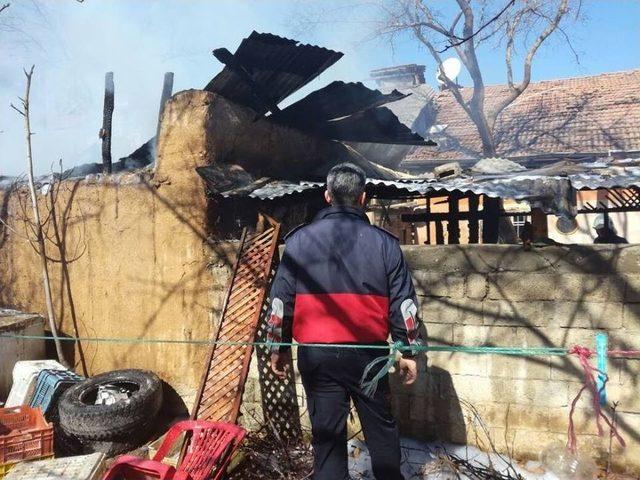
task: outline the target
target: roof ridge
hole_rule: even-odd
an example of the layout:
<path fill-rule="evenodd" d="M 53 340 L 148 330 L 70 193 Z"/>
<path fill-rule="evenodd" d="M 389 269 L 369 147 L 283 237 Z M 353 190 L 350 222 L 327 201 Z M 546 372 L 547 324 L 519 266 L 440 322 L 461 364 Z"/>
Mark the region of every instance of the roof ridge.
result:
<path fill-rule="evenodd" d="M 587 80 L 600 77 L 619 76 L 626 74 L 640 74 L 640 67 L 633 69 L 609 72 L 605 72 L 598 74 L 581 76 L 571 77 L 565 77 L 535 81 L 531 81 L 529 86 L 534 85 L 538 85 L 546 83 L 553 83 L 572 80 Z M 508 83 L 498 83 L 494 84 L 486 84 L 484 88 L 491 87 L 507 87 Z M 473 90 L 473 86 L 462 86 L 462 89 Z M 443 90 L 443 92 L 447 92 L 447 90 Z"/>

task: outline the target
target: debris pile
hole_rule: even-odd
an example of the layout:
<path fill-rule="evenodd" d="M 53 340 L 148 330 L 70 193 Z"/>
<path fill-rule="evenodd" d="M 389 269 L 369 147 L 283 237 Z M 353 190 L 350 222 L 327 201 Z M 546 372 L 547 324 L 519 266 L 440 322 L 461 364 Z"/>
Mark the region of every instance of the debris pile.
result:
<path fill-rule="evenodd" d="M 241 450 L 237 467 L 230 473 L 229 478 L 233 480 L 299 480 L 311 478 L 313 470 L 312 452 L 310 444 L 302 442 L 288 442 L 280 438 L 265 426 L 256 431 L 248 433 Z"/>

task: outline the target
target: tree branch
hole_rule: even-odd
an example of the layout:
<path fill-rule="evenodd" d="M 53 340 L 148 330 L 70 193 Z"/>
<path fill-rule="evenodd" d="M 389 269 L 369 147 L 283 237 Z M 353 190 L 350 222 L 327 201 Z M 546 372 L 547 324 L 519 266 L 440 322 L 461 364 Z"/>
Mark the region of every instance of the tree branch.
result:
<path fill-rule="evenodd" d="M 507 54 L 508 62 L 507 66 L 510 79 L 510 95 L 500 102 L 499 102 L 494 111 L 488 114 L 489 125 L 493 128 L 499 114 L 508 106 L 516 100 L 529 85 L 531 80 L 531 71 L 533 59 L 537 51 L 542 44 L 557 28 L 561 20 L 568 10 L 568 0 L 561 0 L 560 4 L 553 19 L 552 18 L 546 27 L 538 36 L 530 48 L 525 59 L 523 67 L 523 78 L 519 85 L 514 86 L 510 63 L 510 48 L 513 44 L 513 37 L 508 41 L 507 48 L 508 52 Z M 513 32 L 515 35 L 515 26 Z"/>
<path fill-rule="evenodd" d="M 498 20 L 502 14 L 506 12 L 508 8 L 515 4 L 515 0 L 510 0 L 501 11 L 475 31 L 475 32 L 465 35 L 465 37 L 461 38 L 455 43 L 451 43 L 437 53 L 443 53 L 450 49 L 460 45 L 472 39 L 481 32 L 488 26 Z M 466 3 L 466 8 L 470 8 L 469 4 L 463 0 L 457 2 L 461 9 L 461 14 L 464 10 L 462 5 Z M 454 25 L 452 29 L 454 28 L 460 16 L 460 13 L 455 21 Z M 452 39 L 455 36 L 451 34 L 449 35 Z"/>
<path fill-rule="evenodd" d="M 0 6 L 0 13 L 9 7 L 10 5 L 11 4 L 7 3 Z"/>

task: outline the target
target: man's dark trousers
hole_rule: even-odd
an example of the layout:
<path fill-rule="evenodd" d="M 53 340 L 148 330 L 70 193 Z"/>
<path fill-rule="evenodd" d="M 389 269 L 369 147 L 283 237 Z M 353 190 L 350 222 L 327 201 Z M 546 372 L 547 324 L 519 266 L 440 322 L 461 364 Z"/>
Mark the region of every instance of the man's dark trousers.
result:
<path fill-rule="evenodd" d="M 390 411 L 390 390 L 387 376 L 379 382 L 376 393 L 373 398 L 368 398 L 362 391 L 359 385 L 361 376 L 367 364 L 376 358 L 389 353 L 382 349 L 362 349 L 331 347 L 298 347 L 298 366 L 306 393 L 313 434 L 314 466 L 314 480 L 348 480 L 347 431 L 346 425 L 350 406 L 350 399 L 352 399 L 358 414 L 371 458 L 373 472 L 377 480 L 404 480 L 400 470 L 400 460 L 399 435 L 396 423 Z"/>

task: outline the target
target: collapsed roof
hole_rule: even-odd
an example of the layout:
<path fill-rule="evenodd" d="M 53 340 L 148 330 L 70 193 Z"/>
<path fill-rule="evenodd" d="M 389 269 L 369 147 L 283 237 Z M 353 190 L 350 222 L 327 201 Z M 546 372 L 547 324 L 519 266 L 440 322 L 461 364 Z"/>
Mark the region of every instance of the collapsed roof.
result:
<path fill-rule="evenodd" d="M 266 118 L 271 121 L 328 139 L 342 141 L 413 145 L 436 145 L 431 141 L 425 140 L 402 123 L 385 104 L 405 98 L 407 95 L 394 91 L 386 95 L 357 83 L 334 82 L 281 110 L 278 104 L 311 81 L 342 57 L 343 53 L 311 45 L 301 45 L 297 41 L 255 31 L 243 40 L 234 54 L 223 48 L 216 49 L 213 53 L 226 67 L 209 82 L 205 89 L 254 110 L 257 118 L 270 114 Z"/>

